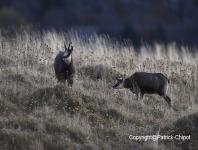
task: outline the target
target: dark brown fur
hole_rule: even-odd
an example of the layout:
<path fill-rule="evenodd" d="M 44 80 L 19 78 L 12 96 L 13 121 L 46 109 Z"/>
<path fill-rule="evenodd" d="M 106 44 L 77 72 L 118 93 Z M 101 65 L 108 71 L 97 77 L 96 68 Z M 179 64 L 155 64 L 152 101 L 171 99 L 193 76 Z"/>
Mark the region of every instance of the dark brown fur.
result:
<path fill-rule="evenodd" d="M 171 100 L 169 96 L 167 95 L 167 91 L 169 83 L 170 82 L 168 78 L 162 74 L 160 73 L 151 73 L 141 72 L 137 72 L 130 76 L 130 77 L 125 79 L 122 81 L 123 83 L 124 88 L 130 89 L 131 91 L 137 95 L 137 99 L 138 98 L 140 94 L 141 98 L 143 98 L 144 94 L 157 94 L 163 97 L 169 105 L 170 107 L 171 105 Z M 115 89 L 117 85 L 118 86 L 119 86 L 118 82 L 114 87 Z"/>
<path fill-rule="evenodd" d="M 54 64 L 54 68 L 56 77 L 59 82 L 65 82 L 67 80 L 68 83 L 71 87 L 73 84 L 73 80 L 75 72 L 74 63 L 73 65 L 72 54 L 73 48 L 71 45 L 71 49 L 69 45 L 67 49 L 65 45 L 65 52 L 58 52 L 60 53 L 56 56 Z M 69 62 L 65 62 L 64 59 L 66 59 L 70 57 L 71 54 L 71 61 Z M 65 53 L 67 52 L 67 54 L 65 57 Z"/>

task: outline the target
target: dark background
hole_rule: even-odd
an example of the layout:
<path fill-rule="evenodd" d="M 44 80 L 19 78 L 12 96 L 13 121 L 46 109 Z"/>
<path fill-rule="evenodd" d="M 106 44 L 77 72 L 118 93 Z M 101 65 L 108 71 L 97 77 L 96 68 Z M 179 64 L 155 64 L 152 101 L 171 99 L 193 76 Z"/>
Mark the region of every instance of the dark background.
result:
<path fill-rule="evenodd" d="M 143 43 L 148 43 L 161 42 L 165 44 L 175 42 L 179 45 L 198 46 L 198 0 L 0 0 L 0 25 L 1 29 L 15 26 L 28 25 L 36 26 L 41 29 L 49 29 L 54 28 L 58 30 L 68 30 L 72 29 L 76 30 L 81 34 L 102 33 L 109 34 L 109 36 L 120 40 L 127 39 L 131 39 L 136 46 L 139 46 Z"/>

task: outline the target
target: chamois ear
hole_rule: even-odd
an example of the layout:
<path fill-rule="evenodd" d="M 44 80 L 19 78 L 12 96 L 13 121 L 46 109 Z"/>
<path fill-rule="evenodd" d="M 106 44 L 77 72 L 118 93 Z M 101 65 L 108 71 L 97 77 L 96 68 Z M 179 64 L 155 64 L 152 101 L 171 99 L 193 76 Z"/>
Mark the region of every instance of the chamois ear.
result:
<path fill-rule="evenodd" d="M 69 50 L 71 45 L 72 45 L 72 42 L 70 42 L 68 46 L 68 50 Z"/>
<path fill-rule="evenodd" d="M 117 82 L 118 81 L 122 81 L 124 79 L 121 77 L 116 77 Z"/>
<path fill-rule="evenodd" d="M 65 52 L 67 50 L 66 43 L 64 41 L 64 46 Z"/>
<path fill-rule="evenodd" d="M 73 49 L 73 46 L 71 46 L 70 50 L 72 53 Z"/>

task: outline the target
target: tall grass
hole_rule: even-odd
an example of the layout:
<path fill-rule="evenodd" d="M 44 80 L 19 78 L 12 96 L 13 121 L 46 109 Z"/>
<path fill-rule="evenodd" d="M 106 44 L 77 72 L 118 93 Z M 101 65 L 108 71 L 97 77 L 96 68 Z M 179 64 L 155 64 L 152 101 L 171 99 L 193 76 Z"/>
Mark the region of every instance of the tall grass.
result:
<path fill-rule="evenodd" d="M 135 50 L 132 45 L 115 43 L 107 36 L 92 35 L 86 39 L 73 31 L 68 33 L 58 33 L 54 31 L 34 32 L 26 30 L 16 34 L 16 37 L 11 38 L 0 36 L 0 81 L 1 85 L 0 89 L 1 111 L 0 122 L 2 131 L 0 135 L 0 141 L 5 149 L 13 148 L 18 149 L 26 149 L 27 147 L 31 149 L 51 149 L 48 147 L 51 143 L 52 149 L 60 149 L 69 148 L 73 149 L 79 146 L 83 149 L 125 149 L 150 147 L 157 150 L 156 143 L 146 143 L 140 144 L 128 139 L 129 134 L 138 135 L 148 135 L 157 133 L 163 127 L 172 123 L 183 116 L 188 115 L 197 111 L 198 97 L 198 53 L 192 53 L 185 47 L 178 49 L 174 43 L 167 46 L 156 44 L 152 47 L 144 45 L 137 50 Z M 144 105 L 135 100 L 135 96 L 130 91 L 124 90 L 114 90 L 111 88 L 115 81 L 116 75 L 131 76 L 135 71 L 157 72 L 161 72 L 170 78 L 171 82 L 169 92 L 173 105 L 173 109 L 169 109 L 165 101 L 160 97 L 156 95 L 146 95 L 143 100 Z M 76 70 L 75 81 L 73 88 L 68 88 L 67 85 L 59 85 L 55 78 L 53 67 L 54 58 L 59 51 L 63 49 L 63 44 L 66 40 L 67 44 L 71 41 L 74 46 L 73 58 Z M 22 135 L 29 139 L 24 141 Z M 35 127 L 30 126 L 29 120 Z M 6 119 L 8 123 L 2 120 Z"/>

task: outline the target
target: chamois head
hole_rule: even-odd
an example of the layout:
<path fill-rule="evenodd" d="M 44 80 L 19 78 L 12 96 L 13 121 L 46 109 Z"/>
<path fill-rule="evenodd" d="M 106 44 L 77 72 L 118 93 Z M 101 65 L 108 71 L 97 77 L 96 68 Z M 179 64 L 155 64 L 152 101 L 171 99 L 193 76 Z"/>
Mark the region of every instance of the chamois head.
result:
<path fill-rule="evenodd" d="M 68 46 L 67 48 L 65 41 L 64 44 L 64 51 L 65 49 L 63 56 L 63 61 L 66 63 L 71 63 L 72 59 L 72 58 L 71 55 L 72 57 L 73 47 L 71 41 Z"/>
<path fill-rule="evenodd" d="M 122 77 L 118 77 L 116 78 L 117 82 L 113 87 L 115 89 L 120 89 L 124 88 L 124 79 Z"/>

